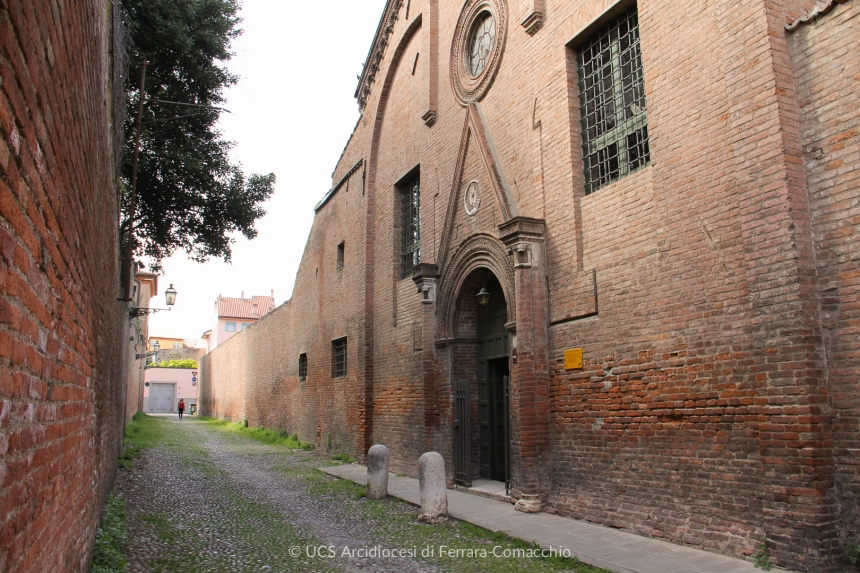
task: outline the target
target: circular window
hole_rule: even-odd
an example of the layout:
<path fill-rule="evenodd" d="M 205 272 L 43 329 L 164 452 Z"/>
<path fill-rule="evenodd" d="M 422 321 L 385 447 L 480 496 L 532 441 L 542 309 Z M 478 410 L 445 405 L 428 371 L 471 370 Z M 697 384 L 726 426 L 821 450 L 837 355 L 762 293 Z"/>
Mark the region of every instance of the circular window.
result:
<path fill-rule="evenodd" d="M 492 51 L 496 33 L 495 26 L 495 20 L 490 12 L 482 12 L 473 25 L 468 44 L 469 49 L 466 55 L 466 67 L 472 77 L 478 77 L 483 72 L 487 65 Z"/>
<path fill-rule="evenodd" d="M 451 51 L 450 76 L 454 93 L 461 104 L 467 104 L 481 99 L 490 87 L 497 72 L 503 51 L 507 26 L 507 14 L 505 0 L 467 0 L 456 25 Z"/>

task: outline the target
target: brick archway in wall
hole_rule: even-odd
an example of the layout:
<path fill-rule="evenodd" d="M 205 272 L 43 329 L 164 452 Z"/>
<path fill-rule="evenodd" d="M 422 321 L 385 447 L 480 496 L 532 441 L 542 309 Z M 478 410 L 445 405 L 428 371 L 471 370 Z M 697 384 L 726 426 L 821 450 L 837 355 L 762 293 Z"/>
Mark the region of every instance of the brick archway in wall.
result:
<path fill-rule="evenodd" d="M 486 267 L 478 267 L 467 276 L 458 295 L 452 328 L 454 336 L 447 346 L 450 358 L 448 377 L 452 402 L 453 423 L 450 428 L 452 444 L 454 482 L 469 487 L 476 478 L 510 483 L 510 412 L 508 394 L 510 375 L 510 333 L 506 327 L 508 305 L 498 278 Z M 478 298 L 478 292 L 489 293 L 483 305 Z"/>
<path fill-rule="evenodd" d="M 509 481 L 510 473 L 487 476 L 487 451 L 481 451 L 487 436 L 481 436 L 482 424 L 486 425 L 489 405 L 486 401 L 508 396 L 493 385 L 502 387 L 501 378 L 513 385 L 509 361 L 511 341 L 515 333 L 516 293 L 514 266 L 506 246 L 490 234 L 477 234 L 464 241 L 447 260 L 439 278 L 435 332 L 435 345 L 442 368 L 441 398 L 447 402 L 448 420 L 438 429 L 445 435 L 450 463 L 450 473 L 455 482 L 469 486 L 473 478 L 494 479 L 500 481 Z M 487 341 L 480 338 L 478 322 L 483 319 L 476 296 L 483 286 L 492 293 L 493 306 L 504 319 L 497 327 L 497 343 L 504 347 L 486 355 Z M 503 407 L 504 419 L 490 416 L 503 433 L 496 452 L 505 459 L 496 465 L 510 467 L 511 460 L 515 458 L 513 416 L 509 416 L 506 400 Z"/>
<path fill-rule="evenodd" d="M 496 238 L 487 234 L 478 234 L 463 242 L 442 270 L 438 290 L 438 306 L 435 337 L 438 345 L 452 338 L 458 301 L 460 297 L 465 283 L 473 272 L 479 269 L 485 269 L 490 272 L 498 279 L 508 305 L 508 320 L 512 328 L 516 321 L 516 289 L 514 277 L 514 266 L 507 254 L 507 248 Z"/>

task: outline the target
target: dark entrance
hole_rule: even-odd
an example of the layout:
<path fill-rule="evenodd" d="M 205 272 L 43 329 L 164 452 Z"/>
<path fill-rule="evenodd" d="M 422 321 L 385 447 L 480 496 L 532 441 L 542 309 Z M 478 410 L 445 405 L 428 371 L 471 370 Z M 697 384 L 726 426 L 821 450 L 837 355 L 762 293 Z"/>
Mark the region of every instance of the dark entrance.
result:
<path fill-rule="evenodd" d="M 508 481 L 508 414 L 507 399 L 508 361 L 506 357 L 487 360 L 480 364 L 479 381 L 481 474 L 482 478 L 500 481 Z"/>
<path fill-rule="evenodd" d="M 509 437 L 508 433 L 509 411 L 507 400 L 507 381 L 509 377 L 508 346 L 508 336 L 505 327 L 507 320 L 507 305 L 501 288 L 495 277 L 484 286 L 490 293 L 489 304 L 477 306 L 478 399 L 479 403 L 480 476 L 485 479 L 508 481 L 509 454 Z"/>
<path fill-rule="evenodd" d="M 505 328 L 507 321 L 507 303 L 501 286 L 493 273 L 481 268 L 472 274 L 462 287 L 455 326 L 455 331 L 459 339 L 453 347 L 452 377 L 454 400 L 454 458 L 455 482 L 471 487 L 473 479 L 481 478 L 509 483 L 510 470 L 509 407 L 508 395 L 509 367 L 508 333 Z M 477 293 L 483 289 L 489 291 L 489 302 L 484 305 L 479 304 Z"/>

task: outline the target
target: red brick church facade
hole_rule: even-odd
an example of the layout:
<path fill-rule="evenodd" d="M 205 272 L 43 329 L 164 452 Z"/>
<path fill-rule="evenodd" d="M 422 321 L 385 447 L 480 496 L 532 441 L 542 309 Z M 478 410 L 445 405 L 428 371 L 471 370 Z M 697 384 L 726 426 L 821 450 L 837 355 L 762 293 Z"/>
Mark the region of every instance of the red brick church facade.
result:
<path fill-rule="evenodd" d="M 520 510 L 554 512 L 737 556 L 751 556 L 763 540 L 777 564 L 806 571 L 839 571 L 846 542 L 858 539 L 860 483 L 857 470 L 860 356 L 860 192 L 858 4 L 850 1 L 732 0 L 686 3 L 663 0 L 389 0 L 356 93 L 363 114 L 335 170 L 334 186 L 319 204 L 291 301 L 207 356 L 202 365 L 201 411 L 292 431 L 321 447 L 360 455 L 376 442 L 391 448 L 393 470 L 413 475 L 419 455 L 433 449 L 444 455 L 451 481 L 466 485 L 478 477 L 507 482 Z"/>

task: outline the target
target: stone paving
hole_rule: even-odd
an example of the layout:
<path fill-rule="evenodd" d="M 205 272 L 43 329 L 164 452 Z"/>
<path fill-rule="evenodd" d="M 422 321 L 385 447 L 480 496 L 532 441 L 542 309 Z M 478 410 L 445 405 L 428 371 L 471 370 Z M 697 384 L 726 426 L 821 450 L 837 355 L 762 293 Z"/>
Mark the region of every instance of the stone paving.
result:
<path fill-rule="evenodd" d="M 510 503 L 459 491 L 448 490 L 449 514 L 454 518 L 472 523 L 491 531 L 496 531 L 546 547 L 564 548 L 583 561 L 619 573 L 753 573 L 761 570 L 754 567 L 753 563 L 652 538 L 648 538 L 595 524 L 545 513 L 527 514 L 516 511 Z M 419 480 L 389 474 L 389 494 L 414 504 L 420 504 Z M 366 482 L 366 468 L 357 464 L 343 466 L 322 468 L 325 472 L 360 484 Z M 785 570 L 774 567 L 770 571 L 779 572 Z"/>
<path fill-rule="evenodd" d="M 510 549 L 514 543 L 455 520 L 437 526 L 417 523 L 418 509 L 395 498 L 367 500 L 352 482 L 334 478 L 315 470 L 327 456 L 260 444 L 234 431 L 214 429 L 211 424 L 187 417 L 183 421 L 166 417 L 160 422 L 167 427 L 166 437 L 133 462 L 132 469 L 119 471 L 115 491 L 125 501 L 129 536 L 129 572 L 207 572 L 344 572 L 367 571 L 390 572 L 594 571 L 569 560 L 555 561 L 538 558 L 515 558 L 460 554 L 443 558 L 423 551 L 447 548 L 468 551 Z"/>

